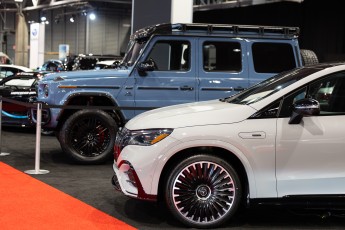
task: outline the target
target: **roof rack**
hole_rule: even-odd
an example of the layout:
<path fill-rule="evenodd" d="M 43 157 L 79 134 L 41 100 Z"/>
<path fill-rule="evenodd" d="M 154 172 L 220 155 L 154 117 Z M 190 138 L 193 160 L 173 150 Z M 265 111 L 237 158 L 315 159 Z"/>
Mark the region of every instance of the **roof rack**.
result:
<path fill-rule="evenodd" d="M 286 27 L 272 26 L 250 25 L 224 24 L 213 24 L 191 23 L 186 24 L 184 23 L 180 23 L 172 24 L 168 23 L 164 23 L 145 27 L 138 30 L 133 34 L 131 35 L 131 39 L 147 39 L 154 34 L 165 34 L 180 33 L 185 34 L 200 35 L 211 34 L 217 36 L 233 36 L 260 37 L 283 38 L 288 39 L 293 38 L 297 38 L 300 31 L 298 27 Z"/>
<path fill-rule="evenodd" d="M 251 25 L 247 25 L 225 24 L 203 24 L 199 23 L 187 24 L 177 23 L 179 24 L 172 24 L 172 30 L 178 32 L 188 33 L 189 32 L 207 32 L 208 34 L 219 33 L 226 33 L 236 35 L 240 35 L 244 34 L 249 35 L 276 35 L 288 37 L 298 37 L 300 31 L 298 27 L 287 27 L 271 26 Z"/>

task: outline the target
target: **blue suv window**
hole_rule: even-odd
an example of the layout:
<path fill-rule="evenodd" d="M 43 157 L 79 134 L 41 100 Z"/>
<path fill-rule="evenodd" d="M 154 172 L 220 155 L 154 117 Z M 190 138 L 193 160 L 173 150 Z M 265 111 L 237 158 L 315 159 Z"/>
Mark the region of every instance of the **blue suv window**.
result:
<path fill-rule="evenodd" d="M 210 72 L 223 71 L 221 72 L 228 71 L 232 71 L 237 72 L 241 71 L 242 67 L 241 60 L 241 47 L 240 43 L 232 42 L 206 41 L 203 45 L 203 67 L 205 71 Z"/>
<path fill-rule="evenodd" d="M 257 42 L 252 45 L 253 60 L 254 64 L 254 68 L 257 73 L 278 73 L 295 68 L 296 66 L 295 59 L 292 46 L 290 44 L 282 43 L 261 43 Z"/>
<path fill-rule="evenodd" d="M 147 59 L 152 59 L 155 64 L 155 70 L 160 71 L 186 71 L 190 69 L 190 43 L 187 41 L 169 41 L 165 40 L 156 42 Z"/>

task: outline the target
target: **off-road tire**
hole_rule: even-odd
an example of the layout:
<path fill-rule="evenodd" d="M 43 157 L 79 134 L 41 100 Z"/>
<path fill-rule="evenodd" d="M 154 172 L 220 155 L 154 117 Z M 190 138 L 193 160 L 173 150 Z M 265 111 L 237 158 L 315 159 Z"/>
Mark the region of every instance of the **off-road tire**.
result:
<path fill-rule="evenodd" d="M 303 66 L 308 66 L 313 65 L 319 63 L 318 57 L 317 56 L 314 51 L 305 49 L 301 49 L 300 51 L 302 59 L 302 62 Z"/>
<path fill-rule="evenodd" d="M 113 156 L 113 148 L 118 126 L 114 120 L 107 112 L 100 110 L 89 110 L 85 109 L 76 112 L 69 117 L 64 123 L 59 133 L 59 139 L 62 150 L 75 161 L 84 164 L 96 164 L 103 163 L 108 160 Z"/>

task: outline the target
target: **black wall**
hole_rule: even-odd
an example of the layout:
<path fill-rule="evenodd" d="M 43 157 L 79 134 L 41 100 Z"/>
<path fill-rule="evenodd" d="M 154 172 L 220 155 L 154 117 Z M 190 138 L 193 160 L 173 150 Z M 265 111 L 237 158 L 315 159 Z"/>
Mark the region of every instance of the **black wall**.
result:
<path fill-rule="evenodd" d="M 137 30 L 147 26 L 162 23 L 170 22 L 171 20 L 171 0 L 165 0 L 163 4 L 159 4 L 159 0 L 135 0 L 133 1 L 132 2 L 133 6 L 133 10 L 132 14 L 133 18 L 132 25 L 132 32 L 135 32 Z"/>
<path fill-rule="evenodd" d="M 227 9 L 194 12 L 193 17 L 193 22 L 200 23 L 246 24 L 282 26 L 298 26 L 301 30 L 299 41 L 301 48 L 313 50 L 319 58 L 320 62 L 345 60 L 345 17 L 344 8 L 341 6 L 342 0 L 305 0 L 301 3 L 285 2 L 275 3 L 260 5 Z"/>

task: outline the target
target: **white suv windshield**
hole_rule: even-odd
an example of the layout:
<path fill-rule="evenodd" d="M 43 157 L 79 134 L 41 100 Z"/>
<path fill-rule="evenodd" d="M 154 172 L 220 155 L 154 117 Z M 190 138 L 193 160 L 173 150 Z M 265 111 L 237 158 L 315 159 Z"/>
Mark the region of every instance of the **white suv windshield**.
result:
<path fill-rule="evenodd" d="M 221 99 L 221 101 L 237 104 L 250 104 L 261 100 L 277 92 L 291 84 L 298 81 L 303 78 L 307 76 L 320 70 L 316 68 L 299 68 L 293 70 L 284 72 L 274 76 L 251 87 L 229 98 Z"/>

